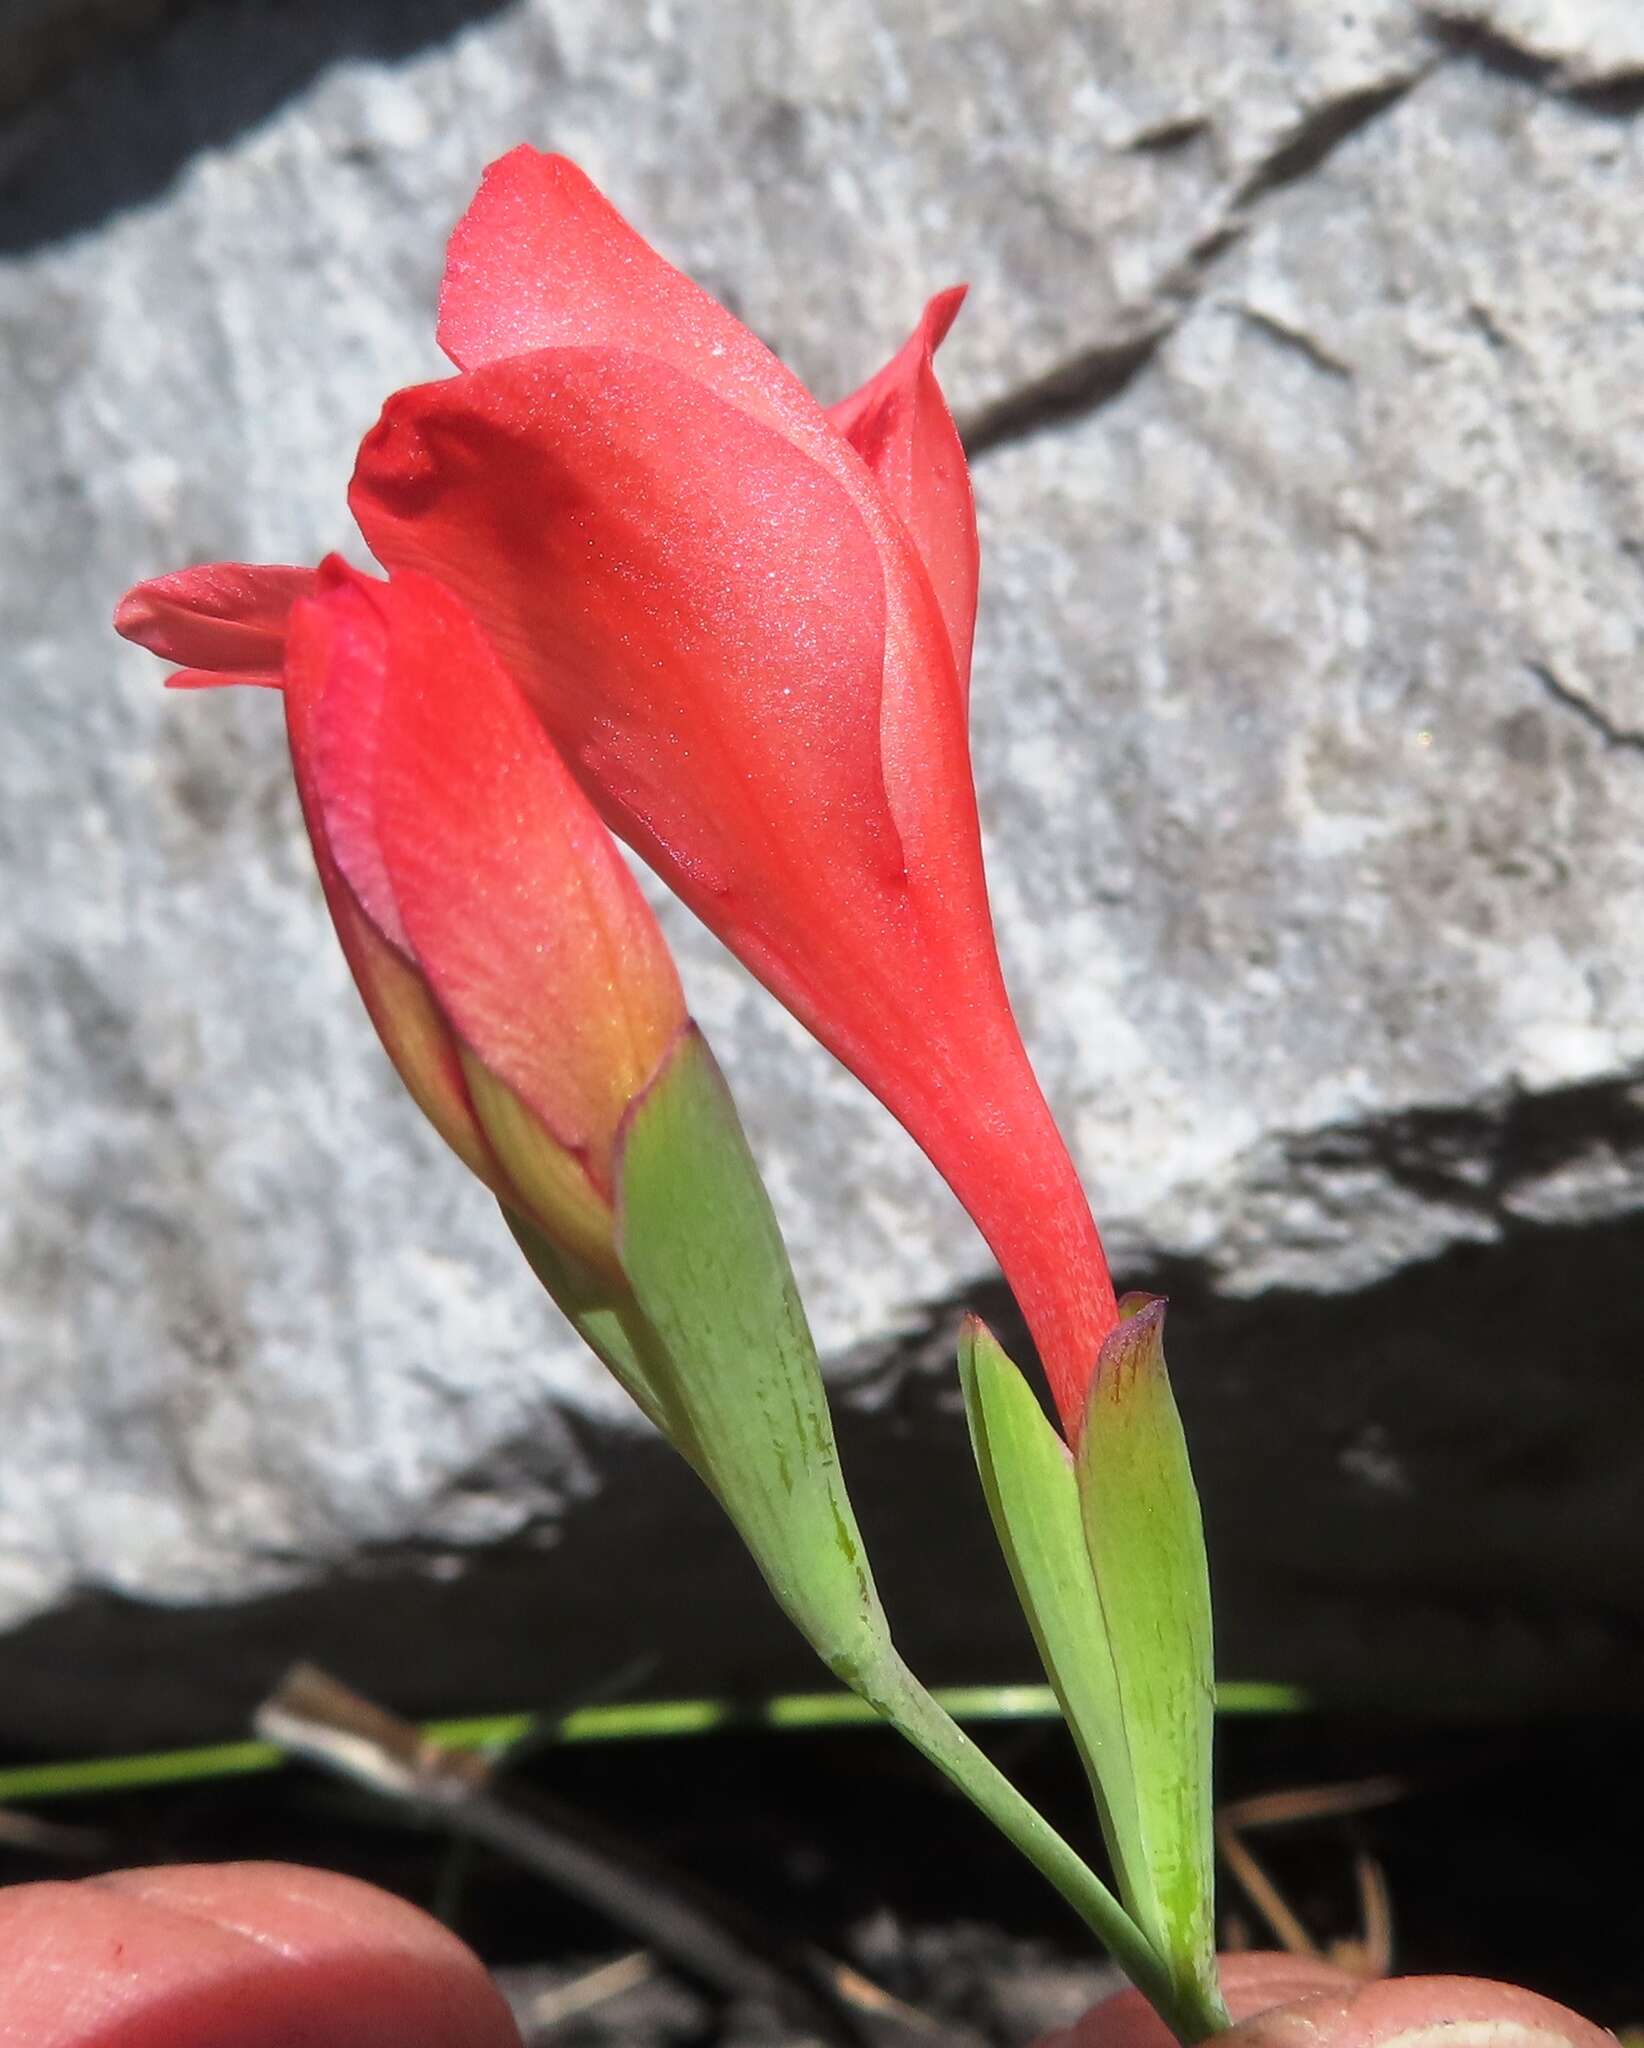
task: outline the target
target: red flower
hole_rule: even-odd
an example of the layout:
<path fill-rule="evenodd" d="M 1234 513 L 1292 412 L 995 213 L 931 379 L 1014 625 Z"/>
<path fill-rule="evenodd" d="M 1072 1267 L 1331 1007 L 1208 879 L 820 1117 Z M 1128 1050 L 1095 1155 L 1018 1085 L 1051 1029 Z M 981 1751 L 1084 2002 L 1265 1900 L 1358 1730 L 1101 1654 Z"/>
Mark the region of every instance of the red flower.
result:
<path fill-rule="evenodd" d="M 1083 1191 L 1028 1065 L 1000 973 L 988 907 L 968 754 L 966 690 L 976 598 L 977 546 L 968 470 L 930 361 L 961 295 L 939 295 L 898 357 L 829 415 L 744 326 L 649 248 L 572 164 L 521 148 L 493 167 L 450 245 L 439 336 L 462 374 L 394 397 L 361 450 L 351 504 L 372 549 L 392 571 L 426 570 L 462 596 L 604 818 L 898 1117 L 939 1168 L 987 1238 L 1028 1317 L 1069 1434 L 1076 1432 L 1098 1347 L 1116 1318 L 1112 1287 Z"/>
<path fill-rule="evenodd" d="M 406 605 L 437 606 L 424 571 L 464 600 L 490 647 L 465 622 L 472 673 L 515 678 L 572 773 L 602 815 L 903 1122 L 945 1176 L 990 1243 L 1028 1318 L 1069 1437 L 1078 1435 L 1097 1352 L 1117 1317 L 1105 1257 L 1076 1174 L 1029 1067 L 1002 982 L 986 897 L 965 723 L 978 551 L 968 471 L 931 363 L 963 293 L 938 294 L 900 354 L 855 395 L 825 413 L 751 333 L 647 247 L 571 164 L 523 148 L 493 167 L 451 244 L 439 333 L 462 375 L 397 396 L 362 448 L 351 502 Z M 141 585 L 120 607 L 120 630 L 187 666 L 176 682 L 277 682 L 285 616 L 314 582 L 309 571 L 220 565 Z M 327 889 L 377 1021 L 405 950 L 359 892 L 364 870 Z M 491 1177 L 434 1035 L 419 1028 L 394 1054 L 452 1143 Z M 318 811 L 294 725 L 294 748 L 318 855 L 334 823 Z M 454 716 L 448 768 L 470 743 Z M 362 918 L 387 953 L 348 932 Z"/>
<path fill-rule="evenodd" d="M 509 1206 L 596 1272 L 615 1272 L 612 1158 L 624 1112 L 653 1078 L 687 1022 L 677 973 L 655 920 L 609 835 L 471 618 L 441 585 L 411 572 L 381 584 L 333 560 L 314 573 L 218 565 L 140 586 L 120 606 L 120 630 L 187 666 L 189 685 L 251 680 L 283 686 L 294 768 L 320 878 L 349 964 L 384 1044 L 415 1100 L 466 1164 Z"/>

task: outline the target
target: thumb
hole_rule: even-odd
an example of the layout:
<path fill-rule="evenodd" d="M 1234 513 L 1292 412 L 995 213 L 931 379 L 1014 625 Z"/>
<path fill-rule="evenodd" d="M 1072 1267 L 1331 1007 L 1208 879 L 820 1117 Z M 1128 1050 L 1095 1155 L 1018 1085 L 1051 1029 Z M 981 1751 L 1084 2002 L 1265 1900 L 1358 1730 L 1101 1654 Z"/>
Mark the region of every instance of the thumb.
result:
<path fill-rule="evenodd" d="M 519 2038 L 504 2002 L 471 1952 L 429 1917 L 373 1887 L 328 1873 L 270 1863 L 140 1869 L 76 1883 L 37 1883 L 0 1891 L 0 2048 L 289 2048 L 298 2040 L 307 2048 L 519 2048 Z"/>
<path fill-rule="evenodd" d="M 1516 1987 L 1461 1977 L 1410 1977 L 1366 1982 L 1328 1964 L 1276 1954 L 1226 1956 L 1221 1963 L 1223 1991 L 1236 2026 L 1222 2038 L 1229 2048 L 1616 2048 L 1614 2037 L 1556 2003 Z M 1173 2048 L 1168 2030 L 1136 1992 L 1125 1992 L 1101 2003 L 1073 2027 L 1039 2048 Z"/>

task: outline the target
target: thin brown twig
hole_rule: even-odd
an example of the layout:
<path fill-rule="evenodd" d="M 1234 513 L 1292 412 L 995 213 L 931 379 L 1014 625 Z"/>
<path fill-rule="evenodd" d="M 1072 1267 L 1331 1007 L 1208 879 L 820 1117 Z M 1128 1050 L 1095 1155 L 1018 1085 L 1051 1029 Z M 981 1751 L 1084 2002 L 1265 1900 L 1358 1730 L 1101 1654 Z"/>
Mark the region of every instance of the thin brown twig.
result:
<path fill-rule="evenodd" d="M 308 1664 L 293 1669 L 255 1716 L 261 1737 L 418 1811 L 452 1833 L 488 1845 L 607 1915 L 696 1981 L 724 1996 L 758 1998 L 843 2048 L 856 2048 L 928 2034 L 933 2024 L 830 1956 L 782 1942 L 750 1922 L 735 1905 L 612 1832 L 532 1791 L 511 1787 L 505 1797 L 492 1786 L 492 1765 L 477 1752 L 448 1749 Z"/>

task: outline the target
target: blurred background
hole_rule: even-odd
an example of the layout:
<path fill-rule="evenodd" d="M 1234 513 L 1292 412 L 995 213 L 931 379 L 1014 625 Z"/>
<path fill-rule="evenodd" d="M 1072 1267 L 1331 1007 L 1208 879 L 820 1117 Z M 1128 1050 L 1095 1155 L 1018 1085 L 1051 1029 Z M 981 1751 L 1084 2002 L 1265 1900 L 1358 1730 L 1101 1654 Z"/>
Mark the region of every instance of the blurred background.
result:
<path fill-rule="evenodd" d="M 1006 974 L 1125 1283 L 1171 1294 L 1171 1361 L 1205 1489 L 1227 1677 L 1302 1687 L 1326 1719 L 1243 1735 L 1245 1788 L 1378 1762 L 1356 1716 L 1484 1759 L 1478 1843 L 1440 1900 L 1501 1859 L 1487 1823 L 1541 1771 L 1544 1881 L 1608 1888 L 1644 1818 L 1624 1719 L 1644 1687 L 1644 849 L 1644 263 L 1644 10 L 1612 0 L 1112 0 L 0 0 L 0 619 L 3 623 L 0 1212 L 0 1743 L 13 1761 L 231 1739 L 292 1656 L 312 1655 L 407 1714 L 555 1705 L 610 1692 L 766 1694 L 814 1679 L 731 1540 L 539 1297 L 490 1207 L 403 1099 L 350 988 L 313 883 L 273 697 L 178 698 L 106 622 L 130 582 L 195 560 L 361 558 L 342 499 L 355 445 L 389 390 L 442 372 L 431 331 L 444 239 L 489 159 L 523 139 L 573 155 L 659 248 L 712 289 L 830 401 L 878 367 L 937 287 L 972 286 L 940 367 L 971 447 L 985 548 L 973 744 Z M 909 1652 L 933 1679 L 979 1684 L 1034 1675 L 969 1469 L 950 1356 L 959 1308 L 976 1304 L 1023 1350 L 978 1239 L 890 1121 L 681 914 L 666 912 L 692 997 L 738 1092 L 834 1373 L 852 1485 Z M 224 1810 L 199 1793 L 176 1826 L 196 1849 Z M 1621 2001 L 1546 1960 L 1543 1989 Z"/>

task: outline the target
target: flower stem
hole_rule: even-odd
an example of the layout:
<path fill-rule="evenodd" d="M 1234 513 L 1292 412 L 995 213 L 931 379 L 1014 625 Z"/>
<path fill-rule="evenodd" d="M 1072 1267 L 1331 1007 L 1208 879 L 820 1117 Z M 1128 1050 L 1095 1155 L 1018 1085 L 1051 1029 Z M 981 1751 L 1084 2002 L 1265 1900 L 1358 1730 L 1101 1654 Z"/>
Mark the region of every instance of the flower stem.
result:
<path fill-rule="evenodd" d="M 941 1770 L 1037 1869 L 1077 1912 L 1182 2044 L 1194 2044 L 1226 2029 L 1231 2022 L 1221 2002 L 1177 1981 L 1113 1893 L 973 1742 L 895 1655 L 868 1672 L 839 1674 L 936 1767 Z"/>

